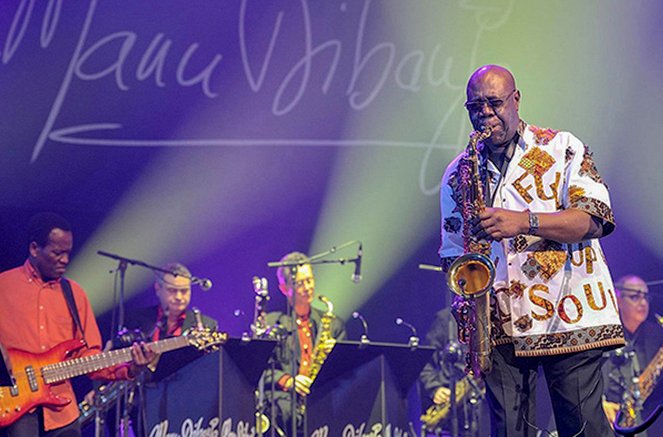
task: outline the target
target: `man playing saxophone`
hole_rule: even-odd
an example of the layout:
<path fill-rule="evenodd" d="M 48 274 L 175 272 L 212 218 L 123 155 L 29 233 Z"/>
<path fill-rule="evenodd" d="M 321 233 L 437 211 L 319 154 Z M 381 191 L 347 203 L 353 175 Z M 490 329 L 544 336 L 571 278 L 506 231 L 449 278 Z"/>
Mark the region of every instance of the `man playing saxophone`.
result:
<path fill-rule="evenodd" d="M 280 260 L 286 263 L 302 263 L 296 266 L 286 266 L 278 268 L 277 275 L 280 289 L 292 306 L 294 297 L 294 307 L 296 328 L 292 329 L 292 319 L 286 312 L 270 312 L 265 316 L 266 324 L 278 332 L 289 333 L 275 351 L 274 369 L 265 372 L 265 389 L 269 390 L 271 384 L 275 386 L 273 397 L 277 415 L 277 424 L 281 429 L 290 430 L 291 414 L 291 393 L 293 389 L 301 398 L 309 395 L 312 382 L 311 373 L 316 373 L 322 363 L 317 362 L 323 354 L 319 354 L 320 348 L 329 348 L 331 342 L 324 339 L 343 340 L 346 335 L 343 321 L 336 317 L 330 318 L 329 312 L 325 312 L 311 306 L 315 293 L 315 280 L 312 268 L 305 253 L 291 252 Z M 296 369 L 292 369 L 292 356 L 294 350 Z M 294 431 L 286 434 L 295 437 Z M 328 331 L 323 335 L 323 326 Z M 268 394 L 267 405 L 271 400 Z M 293 282 L 293 270 L 295 275 Z"/>
<path fill-rule="evenodd" d="M 521 120 L 519 114 L 521 96 L 511 72 L 498 65 L 486 65 L 475 71 L 468 80 L 466 108 L 475 132 L 491 132 L 477 146 L 479 166 L 474 177 L 482 188 L 484 205 L 472 218 L 463 214 L 467 185 L 460 182 L 459 162 L 464 161 L 465 153 L 458 156 L 446 169 L 441 186 L 442 241 L 439 253 L 445 270 L 465 252 L 467 236 L 490 245 L 489 257 L 494 267 L 489 314 L 492 350 L 489 354 L 489 369 L 483 375 L 491 417 L 491 431 L 494 436 L 535 436 L 535 389 L 537 368 L 542 365 L 551 398 L 556 425 L 560 436 L 589 436 L 610 435 L 610 428 L 601 408 L 601 357 L 603 350 L 623 345 L 624 341 L 611 279 L 598 239 L 611 233 L 615 227 L 608 191 L 597 170 L 588 147 L 570 133 L 536 127 Z M 460 317 L 461 331 L 473 332 L 465 317 Z M 464 298 L 456 297 L 456 306 L 462 308 Z"/>

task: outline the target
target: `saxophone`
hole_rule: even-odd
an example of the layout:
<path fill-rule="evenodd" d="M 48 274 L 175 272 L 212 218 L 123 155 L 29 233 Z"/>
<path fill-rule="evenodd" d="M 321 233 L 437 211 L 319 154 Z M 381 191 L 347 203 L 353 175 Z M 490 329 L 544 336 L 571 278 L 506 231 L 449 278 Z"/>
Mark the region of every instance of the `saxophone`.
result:
<path fill-rule="evenodd" d="M 489 372 L 491 367 L 490 358 L 491 347 L 490 328 L 490 304 L 488 292 L 493 284 L 495 276 L 495 266 L 489 257 L 491 248 L 490 243 L 484 240 L 479 240 L 472 234 L 473 221 L 485 208 L 483 187 L 479 172 L 477 144 L 490 137 L 492 130 L 487 126 L 481 130 L 472 132 L 465 152 L 458 164 L 459 183 L 461 191 L 461 213 L 463 220 L 464 255 L 457 258 L 450 267 L 447 276 L 447 283 L 452 292 L 464 298 L 458 307 L 457 316 L 459 320 L 459 340 L 463 343 L 469 343 L 468 364 L 466 371 L 478 377 Z"/>
<path fill-rule="evenodd" d="M 425 430 L 429 432 L 434 432 L 437 425 L 448 417 L 451 406 L 449 402 L 442 404 L 435 404 L 431 406 L 421 415 L 420 419 Z M 457 402 L 462 401 L 470 392 L 472 385 L 467 377 L 465 377 L 456 385 L 456 398 Z"/>
<path fill-rule="evenodd" d="M 321 295 L 317 298 L 327 305 L 327 310 L 323 315 L 321 319 L 321 326 L 316 344 L 312 354 L 312 363 L 309 369 L 309 378 L 314 381 L 322 367 L 327 357 L 333 348 L 335 341 L 333 337 L 332 328 L 333 322 L 336 317 L 333 313 L 333 303 L 326 297 Z"/>
<path fill-rule="evenodd" d="M 327 305 L 327 311 L 321 316 L 321 324 L 317 340 L 312 353 L 311 365 L 309 369 L 308 377 L 314 382 L 328 356 L 332 351 L 336 341 L 333 336 L 332 325 L 336 317 L 333 313 L 333 303 L 325 296 L 319 295 L 318 298 Z M 300 413 L 304 415 L 305 409 L 305 403 L 299 403 L 298 408 Z"/>

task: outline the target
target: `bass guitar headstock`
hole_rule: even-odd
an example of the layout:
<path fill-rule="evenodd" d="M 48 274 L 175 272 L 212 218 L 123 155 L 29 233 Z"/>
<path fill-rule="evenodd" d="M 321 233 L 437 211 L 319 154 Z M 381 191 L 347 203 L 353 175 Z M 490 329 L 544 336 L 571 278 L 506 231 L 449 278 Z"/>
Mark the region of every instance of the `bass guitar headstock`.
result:
<path fill-rule="evenodd" d="M 217 351 L 221 345 L 227 342 L 228 338 L 229 338 L 228 333 L 216 331 L 209 328 L 202 329 L 191 329 L 184 334 L 187 338 L 189 344 L 199 350 L 203 350 L 207 352 Z"/>

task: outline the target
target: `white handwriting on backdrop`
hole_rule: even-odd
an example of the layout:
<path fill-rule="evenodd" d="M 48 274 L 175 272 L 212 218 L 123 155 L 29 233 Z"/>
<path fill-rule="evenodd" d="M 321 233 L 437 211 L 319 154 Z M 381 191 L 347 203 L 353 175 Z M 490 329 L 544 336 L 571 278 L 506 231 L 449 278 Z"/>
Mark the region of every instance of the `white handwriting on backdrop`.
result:
<path fill-rule="evenodd" d="M 354 33 L 345 39 L 329 38 L 319 43 L 315 37 L 316 23 L 307 0 L 284 2 L 288 7 L 275 12 L 269 38 L 263 46 L 250 51 L 247 37 L 251 21 L 248 0 L 240 0 L 237 19 L 237 46 L 246 87 L 254 94 L 270 92 L 271 112 L 275 117 L 282 117 L 293 111 L 312 87 L 319 86 L 322 95 L 329 95 L 332 87 L 342 93 L 348 108 L 355 111 L 367 110 L 388 85 L 405 93 L 417 94 L 439 88 L 451 91 L 454 96 L 447 103 L 430 141 L 378 138 L 363 139 L 353 138 L 144 138 L 104 137 L 103 131 L 122 131 L 123 123 L 103 121 L 56 128 L 56 123 L 69 94 L 73 80 L 92 81 L 112 77 L 118 90 L 131 92 L 130 81 L 151 82 L 158 88 L 177 87 L 197 88 L 205 98 L 218 99 L 224 89 L 219 85 L 226 60 L 222 53 L 202 51 L 200 42 L 181 43 L 182 36 L 157 32 L 146 38 L 133 31 L 126 30 L 109 33 L 95 40 L 90 41 L 99 0 L 90 0 L 64 75 L 32 152 L 32 162 L 37 159 L 48 141 L 93 146 L 211 146 L 264 145 L 353 146 L 371 145 L 393 147 L 413 147 L 426 149 L 420 172 L 420 186 L 423 192 L 434 192 L 438 187 L 428 188 L 424 186 L 426 165 L 433 149 L 456 149 L 458 144 L 440 144 L 441 133 L 448 130 L 451 116 L 461 108 L 464 83 L 452 83 L 451 70 L 459 61 L 444 53 L 441 42 L 426 50 L 420 48 L 404 50 L 391 40 L 368 44 L 365 40 L 372 9 L 378 2 L 364 0 L 357 16 Z M 56 34 L 65 9 L 61 0 L 49 0 L 42 18 L 34 16 L 35 0 L 21 0 L 14 15 L 2 52 L 2 63 L 9 64 L 24 40 L 28 26 L 34 21 L 40 24 L 39 40 L 41 49 L 48 49 Z M 514 2 L 496 8 L 491 3 L 458 1 L 458 8 L 470 10 L 476 19 L 475 33 L 471 37 L 471 50 L 462 56 L 469 72 L 475 65 L 482 35 L 505 24 Z M 275 58 L 276 47 L 287 44 L 283 22 L 290 17 L 302 27 L 296 30 L 304 36 L 301 51 L 286 61 Z M 275 63 L 285 63 L 285 73 L 276 88 L 266 91 L 264 86 Z M 112 56 L 102 67 L 94 67 L 90 59 L 101 51 Z M 338 1 L 341 13 L 349 13 L 348 2 Z M 350 54 L 350 65 L 341 65 L 341 54 Z M 322 68 L 325 73 L 312 76 L 313 67 Z M 460 126 L 458 140 L 466 134 Z M 137 58 L 135 66 L 128 60 Z"/>

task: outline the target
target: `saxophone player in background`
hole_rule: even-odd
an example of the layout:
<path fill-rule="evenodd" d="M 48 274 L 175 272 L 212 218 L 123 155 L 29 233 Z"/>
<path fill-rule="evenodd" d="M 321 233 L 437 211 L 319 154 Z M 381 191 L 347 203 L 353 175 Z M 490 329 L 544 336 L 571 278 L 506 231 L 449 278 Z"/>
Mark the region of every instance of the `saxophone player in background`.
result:
<path fill-rule="evenodd" d="M 267 407 L 271 404 L 270 396 L 273 396 L 273 403 L 276 409 L 277 426 L 284 430 L 291 430 L 291 391 L 295 390 L 298 396 L 305 397 L 310 393 L 310 387 L 313 381 L 310 376 L 312 371 L 318 370 L 322 363 L 316 361 L 317 351 L 329 346 L 318 341 L 322 334 L 322 327 L 327 326 L 329 331 L 323 337 L 341 341 L 347 336 L 342 319 L 325 320 L 326 313 L 311 306 L 315 293 L 315 280 L 312 268 L 306 255 L 300 252 L 292 252 L 282 258 L 281 262 L 302 262 L 297 268 L 294 284 L 292 280 L 293 267 L 281 267 L 276 271 L 280 290 L 291 304 L 295 295 L 294 311 L 296 315 L 296 327 L 292 330 L 292 320 L 286 312 L 270 312 L 265 317 L 266 324 L 278 332 L 285 333 L 285 337 L 275 351 L 273 372 L 270 368 L 264 373 Z M 293 350 L 295 354 L 296 369 L 291 368 Z M 289 436 L 295 436 L 295 432 L 285 432 Z M 274 391 L 270 394 L 269 387 L 274 385 Z M 298 417 L 298 425 L 302 418 Z"/>
<path fill-rule="evenodd" d="M 495 268 L 490 297 L 490 321 L 492 349 L 489 356 L 491 370 L 483 375 L 491 419 L 491 435 L 496 436 L 536 436 L 535 392 L 537 368 L 542 366 L 551 399 L 556 426 L 560 436 L 609 436 L 611 431 L 601 406 L 603 383 L 601 375 L 602 351 L 624 345 L 624 341 L 611 279 L 598 239 L 611 233 L 615 227 L 608 190 L 597 170 L 588 147 L 570 133 L 530 125 L 519 118 L 521 95 L 510 71 L 498 65 L 485 65 L 472 73 L 467 85 L 465 106 L 475 132 L 491 132 L 477 144 L 479 166 L 474 178 L 483 188 L 484 204 L 469 217 L 465 214 L 468 185 L 460 181 L 464 152 L 448 165 L 441 183 L 441 256 L 443 269 L 449 269 L 455 260 L 464 254 L 466 235 L 490 245 L 490 258 Z M 473 331 L 463 314 L 456 313 L 462 332 Z M 454 307 L 462 307 L 469 301 L 457 296 Z"/>
<path fill-rule="evenodd" d="M 431 360 L 426 364 L 420 373 L 419 378 L 422 391 L 422 404 L 424 411 L 421 420 L 427 435 L 442 436 L 454 435 L 468 437 L 483 435 L 488 428 L 484 426 L 483 401 L 483 390 L 472 377 L 464 373 L 465 365 L 464 354 L 466 349 L 457 343 L 456 335 L 457 327 L 448 307 L 438 312 L 426 336 L 426 343 L 436 348 Z M 454 416 L 451 411 L 451 381 L 452 377 L 456 382 L 456 413 L 457 427 L 450 423 Z"/>

